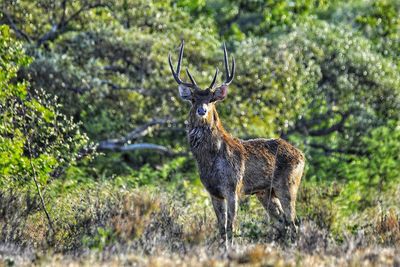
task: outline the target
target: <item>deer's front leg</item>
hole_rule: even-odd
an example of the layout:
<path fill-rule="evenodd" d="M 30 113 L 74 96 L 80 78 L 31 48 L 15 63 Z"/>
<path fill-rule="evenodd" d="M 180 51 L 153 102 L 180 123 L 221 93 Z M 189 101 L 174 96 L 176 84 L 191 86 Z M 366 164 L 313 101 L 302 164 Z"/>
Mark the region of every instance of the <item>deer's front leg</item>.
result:
<path fill-rule="evenodd" d="M 233 230 L 237 212 L 237 198 L 238 200 L 236 193 L 231 193 L 227 198 L 227 225 L 226 229 L 227 233 L 227 238 L 230 244 L 234 243 L 233 242 Z"/>
<path fill-rule="evenodd" d="M 212 197 L 212 203 L 217 217 L 219 232 L 223 243 L 226 244 L 227 239 L 226 230 L 227 221 L 226 210 L 226 203 L 224 199 L 220 199 L 213 196 Z"/>

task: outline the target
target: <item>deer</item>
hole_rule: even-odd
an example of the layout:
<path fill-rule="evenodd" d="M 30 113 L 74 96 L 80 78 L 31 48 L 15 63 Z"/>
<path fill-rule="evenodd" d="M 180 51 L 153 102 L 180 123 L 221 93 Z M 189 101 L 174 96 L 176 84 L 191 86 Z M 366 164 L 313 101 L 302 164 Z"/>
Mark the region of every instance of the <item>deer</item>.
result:
<path fill-rule="evenodd" d="M 230 135 L 223 126 L 215 105 L 226 98 L 229 85 L 233 82 L 235 71 L 235 60 L 233 56 L 230 70 L 225 42 L 223 46 L 225 74 L 225 80 L 221 85 L 215 86 L 218 74 L 217 67 L 211 83 L 206 89 L 200 89 L 187 67 L 186 72 L 190 82 L 181 81 L 180 74 L 185 42 L 182 40 L 176 69 L 174 69 L 171 58 L 171 52 L 168 56 L 168 61 L 173 77 L 178 84 L 178 89 L 180 98 L 191 103 L 188 120 L 187 135 L 191 151 L 197 163 L 201 182 L 210 195 L 213 208 L 216 215 L 221 243 L 228 247 L 233 244 L 233 233 L 238 207 L 238 199 L 243 195 L 255 195 L 266 211 L 269 218 L 273 218 L 287 229 L 291 229 L 297 234 L 297 227 L 295 223 L 296 213 L 295 209 L 297 194 L 305 166 L 305 156 L 300 150 L 281 138 L 269 139 L 259 138 L 247 140 L 242 140 Z"/>

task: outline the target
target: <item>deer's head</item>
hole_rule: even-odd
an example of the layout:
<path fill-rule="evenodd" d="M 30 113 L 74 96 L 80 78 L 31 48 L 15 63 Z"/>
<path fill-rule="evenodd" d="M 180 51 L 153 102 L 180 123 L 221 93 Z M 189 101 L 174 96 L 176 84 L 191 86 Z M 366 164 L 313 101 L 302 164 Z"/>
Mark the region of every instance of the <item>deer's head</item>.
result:
<path fill-rule="evenodd" d="M 210 86 L 204 89 L 200 88 L 191 74 L 188 69 L 186 69 L 187 75 L 190 79 L 190 83 L 184 82 L 179 77 L 181 68 L 181 64 L 183 56 L 184 46 L 184 42 L 182 41 L 176 70 L 174 70 L 171 60 L 171 55 L 169 54 L 168 60 L 174 78 L 178 84 L 179 94 L 182 99 L 190 102 L 192 105 L 190 113 L 191 119 L 204 122 L 210 122 L 213 118 L 213 113 L 215 110 L 214 106 L 217 101 L 221 101 L 227 96 L 228 85 L 233 81 L 235 70 L 235 62 L 232 56 L 232 67 L 229 71 L 229 65 L 227 51 L 224 43 L 224 54 L 225 76 L 225 80 L 220 86 L 215 86 L 218 73 L 218 67 L 216 70 Z"/>

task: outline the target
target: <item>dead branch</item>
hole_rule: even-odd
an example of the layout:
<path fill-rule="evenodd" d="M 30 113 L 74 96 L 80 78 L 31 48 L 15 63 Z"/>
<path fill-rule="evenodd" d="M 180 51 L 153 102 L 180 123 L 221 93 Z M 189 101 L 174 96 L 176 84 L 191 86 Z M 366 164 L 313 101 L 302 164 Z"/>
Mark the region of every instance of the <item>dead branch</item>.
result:
<path fill-rule="evenodd" d="M 145 95 L 149 96 L 150 95 L 149 90 L 147 90 L 144 88 L 140 88 L 123 87 L 112 82 L 108 80 L 102 80 L 101 83 L 108 86 L 113 90 L 119 90 L 134 91 L 140 93 L 141 95 Z"/>
<path fill-rule="evenodd" d="M 153 151 L 171 156 L 188 155 L 188 152 L 176 152 L 164 146 L 159 145 L 150 143 L 143 143 L 129 144 L 133 141 L 145 136 L 155 129 L 161 125 L 170 124 L 176 123 L 176 122 L 167 118 L 162 119 L 155 119 L 142 125 L 137 127 L 126 135 L 118 139 L 112 139 L 101 141 L 98 145 L 97 150 L 102 151 L 118 151 L 122 152 L 140 150 L 153 150 Z"/>
<path fill-rule="evenodd" d="M 99 143 L 98 150 L 103 151 L 109 150 L 112 151 L 121 152 L 125 152 L 139 150 L 150 150 L 154 151 L 158 153 L 164 154 L 168 156 L 185 156 L 189 154 L 186 152 L 177 152 L 170 149 L 164 146 L 159 145 L 150 143 L 146 143 L 128 144 L 120 145 L 115 143 L 104 141 L 103 141 Z"/>
<path fill-rule="evenodd" d="M 103 141 L 99 143 L 109 144 L 113 143 L 119 145 L 125 144 L 132 141 L 145 136 L 155 129 L 155 128 L 165 124 L 173 124 L 177 123 L 173 120 L 166 118 L 162 119 L 155 119 L 151 120 L 151 121 L 139 126 L 127 134 L 123 137 L 116 139 L 111 139 Z"/>
<path fill-rule="evenodd" d="M 145 124 L 140 126 L 129 133 L 125 136 L 123 140 L 124 142 L 125 143 L 132 140 L 137 139 L 146 135 L 155 128 L 153 127 L 156 126 L 167 124 L 171 124 L 176 122 L 175 121 L 168 119 L 153 119 L 153 120 Z"/>

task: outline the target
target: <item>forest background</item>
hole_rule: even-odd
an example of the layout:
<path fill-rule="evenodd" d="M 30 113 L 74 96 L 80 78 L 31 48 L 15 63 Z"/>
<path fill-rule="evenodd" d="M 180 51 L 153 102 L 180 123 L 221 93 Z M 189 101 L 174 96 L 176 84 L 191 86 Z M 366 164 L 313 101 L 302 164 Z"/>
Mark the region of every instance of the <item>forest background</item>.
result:
<path fill-rule="evenodd" d="M 155 1 L 133 0 L 36 0 L 2 0 L 0 7 L 0 264 L 75 261 L 73 260 L 132 262 L 145 265 L 161 258 L 174 265 L 186 258 L 206 265 L 213 260 L 229 261 L 261 263 L 266 260 L 303 263 L 322 252 L 322 262 L 332 257 L 348 263 L 353 260 L 375 262 L 363 254 L 368 248 L 380 250 L 388 248 L 393 262 L 400 245 L 400 13 L 400 2 L 395 0 L 366 1 L 286 0 L 282 1 L 260 0 L 177 0 Z M 242 197 L 239 214 L 236 255 L 221 259 L 216 250 L 208 251 L 217 233 L 214 216 L 208 195 L 202 185 L 187 143 L 186 130 L 189 105 L 181 100 L 167 62 L 169 51 L 175 61 L 181 39 L 186 42 L 183 66 L 188 66 L 200 85 L 209 85 L 216 66 L 223 70 L 223 41 L 236 61 L 236 77 L 229 90 L 227 99 L 217 105 L 225 128 L 233 135 L 245 139 L 258 137 L 273 138 L 282 137 L 305 152 L 307 163 L 299 194 L 297 207 L 300 235 L 294 243 L 276 237 L 261 207 L 253 197 Z M 69 255 L 54 259 L 53 254 Z M 356 249 L 363 249 L 359 257 Z"/>

